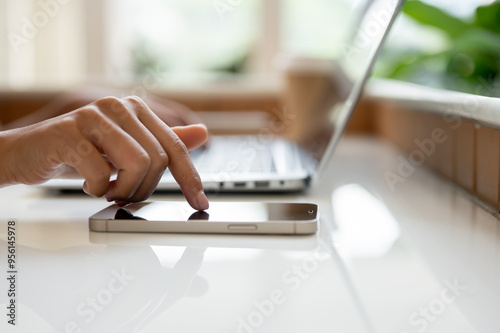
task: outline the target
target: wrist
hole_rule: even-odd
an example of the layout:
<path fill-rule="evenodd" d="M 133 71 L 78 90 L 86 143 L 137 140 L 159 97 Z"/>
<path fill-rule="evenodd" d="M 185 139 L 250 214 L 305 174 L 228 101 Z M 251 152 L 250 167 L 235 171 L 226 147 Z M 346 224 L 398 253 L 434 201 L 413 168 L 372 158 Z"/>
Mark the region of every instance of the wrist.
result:
<path fill-rule="evenodd" d="M 22 133 L 19 129 L 0 131 L 0 187 L 21 183 L 18 176 L 22 174 L 23 166 L 19 164 L 20 156 L 21 152 L 19 148 L 23 146 Z"/>
<path fill-rule="evenodd" d="M 12 156 L 12 143 L 10 139 L 11 131 L 0 131 L 0 188 L 9 185 L 14 184 L 14 183 L 10 166 L 12 161 L 11 162 Z"/>

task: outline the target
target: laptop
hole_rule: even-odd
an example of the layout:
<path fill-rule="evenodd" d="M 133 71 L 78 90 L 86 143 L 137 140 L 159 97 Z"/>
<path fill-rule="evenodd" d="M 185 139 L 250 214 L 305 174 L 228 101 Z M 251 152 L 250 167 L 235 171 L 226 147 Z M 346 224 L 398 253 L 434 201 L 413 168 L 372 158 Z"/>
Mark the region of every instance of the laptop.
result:
<path fill-rule="evenodd" d="M 346 10 L 347 23 L 344 29 L 344 41 L 338 44 L 338 58 L 321 60 L 323 69 L 329 70 L 327 77 L 337 89 L 330 94 L 321 97 L 315 104 L 320 106 L 320 112 L 316 109 L 301 123 L 306 130 L 292 140 L 284 137 L 265 135 L 227 136 L 212 136 L 209 146 L 192 151 L 191 156 L 207 192 L 280 192 L 299 191 L 320 182 L 326 167 L 344 133 L 349 120 L 355 108 L 384 41 L 402 5 L 405 0 L 388 0 L 354 1 L 340 1 Z M 83 180 L 51 180 L 42 186 L 62 190 L 77 190 L 82 188 Z M 179 190 L 179 186 L 167 170 L 158 185 L 157 190 Z"/>

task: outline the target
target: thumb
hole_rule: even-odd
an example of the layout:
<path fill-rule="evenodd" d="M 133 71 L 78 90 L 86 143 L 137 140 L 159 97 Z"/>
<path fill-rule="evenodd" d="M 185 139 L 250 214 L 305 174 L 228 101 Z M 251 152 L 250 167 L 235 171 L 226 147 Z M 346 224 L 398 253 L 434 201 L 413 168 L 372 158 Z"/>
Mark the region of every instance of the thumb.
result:
<path fill-rule="evenodd" d="M 172 127 L 172 129 L 176 134 L 183 142 L 186 146 L 188 150 L 192 150 L 204 144 L 208 137 L 208 131 L 205 125 L 201 124 L 196 124 L 194 125 Z"/>

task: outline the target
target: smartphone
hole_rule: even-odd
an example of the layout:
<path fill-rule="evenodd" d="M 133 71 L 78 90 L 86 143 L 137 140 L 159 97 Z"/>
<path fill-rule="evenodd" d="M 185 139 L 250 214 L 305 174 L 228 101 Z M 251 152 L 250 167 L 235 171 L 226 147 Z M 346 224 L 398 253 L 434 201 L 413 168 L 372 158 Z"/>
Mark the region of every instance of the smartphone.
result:
<path fill-rule="evenodd" d="M 210 208 L 204 211 L 193 210 L 186 202 L 171 202 L 157 201 L 130 204 L 124 207 L 112 205 L 89 217 L 89 227 L 91 231 L 110 232 L 139 232 L 162 233 L 224 233 L 247 234 L 311 234 L 317 232 L 318 209 L 317 205 L 308 203 L 243 202 L 210 202 Z"/>

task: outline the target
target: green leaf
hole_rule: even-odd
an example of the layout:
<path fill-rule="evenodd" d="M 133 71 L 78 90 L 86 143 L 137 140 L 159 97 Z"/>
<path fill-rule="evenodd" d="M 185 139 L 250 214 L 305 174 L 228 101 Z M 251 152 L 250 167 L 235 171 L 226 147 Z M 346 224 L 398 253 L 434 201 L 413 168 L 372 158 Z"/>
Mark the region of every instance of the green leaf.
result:
<path fill-rule="evenodd" d="M 475 25 L 479 27 L 485 28 L 500 35 L 500 2 L 495 2 L 495 3 L 485 6 L 478 7 L 476 11 L 476 16 Z"/>
<path fill-rule="evenodd" d="M 457 49 L 463 51 L 474 51 L 478 53 L 482 53 L 494 55 L 500 55 L 500 36 L 490 31 L 479 28 L 472 28 L 456 38 L 453 42 L 452 48 Z"/>
<path fill-rule="evenodd" d="M 451 37 L 458 36 L 471 26 L 465 22 L 445 12 L 440 9 L 419 1 L 407 1 L 403 8 L 403 12 L 419 22 L 439 29 L 443 31 Z"/>

